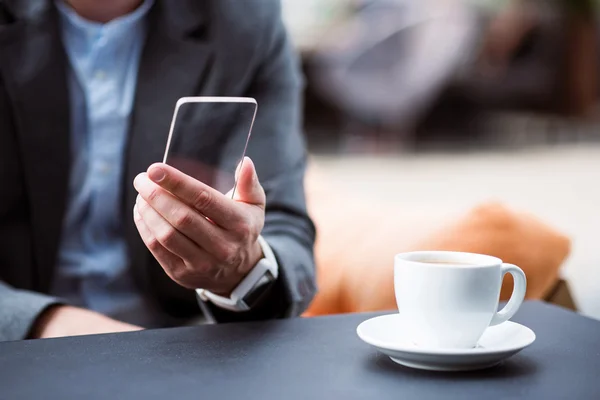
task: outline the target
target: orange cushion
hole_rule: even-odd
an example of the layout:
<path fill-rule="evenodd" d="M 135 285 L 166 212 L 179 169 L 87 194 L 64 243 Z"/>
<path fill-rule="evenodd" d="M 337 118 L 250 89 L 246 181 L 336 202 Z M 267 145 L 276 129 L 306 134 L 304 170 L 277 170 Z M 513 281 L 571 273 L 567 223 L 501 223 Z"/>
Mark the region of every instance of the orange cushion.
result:
<path fill-rule="evenodd" d="M 447 250 L 472 252 L 492 255 L 519 266 L 525 271 L 528 279 L 527 298 L 540 300 L 558 280 L 560 267 L 570 251 L 570 240 L 530 214 L 514 211 L 499 203 L 483 204 L 454 219 L 434 218 L 427 223 L 425 215 L 399 215 L 397 205 L 364 204 L 329 190 L 324 186 L 317 186 L 313 183 L 307 185 L 307 198 L 310 211 L 318 230 L 315 252 L 319 291 L 305 316 L 370 311 L 390 310 L 396 308 L 393 287 L 393 256 L 400 252 L 418 250 Z M 506 277 L 500 298 L 507 299 L 512 289 L 511 277 Z"/>

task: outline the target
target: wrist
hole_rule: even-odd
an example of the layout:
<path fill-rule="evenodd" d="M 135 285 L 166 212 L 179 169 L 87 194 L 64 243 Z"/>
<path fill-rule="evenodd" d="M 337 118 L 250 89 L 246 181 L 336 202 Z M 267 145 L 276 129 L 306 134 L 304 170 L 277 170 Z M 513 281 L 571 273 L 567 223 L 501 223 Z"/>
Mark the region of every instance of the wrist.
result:
<path fill-rule="evenodd" d="M 57 336 L 59 334 L 60 326 L 59 320 L 64 310 L 70 307 L 62 304 L 54 304 L 42 311 L 35 321 L 31 329 L 29 337 L 35 339 Z"/>
<path fill-rule="evenodd" d="M 278 264 L 274 254 L 267 242 L 260 236 L 257 241 L 259 248 L 259 255 L 255 263 L 246 274 L 243 278 L 227 295 L 223 295 L 216 292 L 203 289 L 197 289 L 197 295 L 202 302 L 210 302 L 214 304 L 218 307 L 232 311 L 248 311 L 256 306 L 264 299 L 266 294 L 271 286 L 278 278 Z"/>
<path fill-rule="evenodd" d="M 107 333 L 132 331 L 141 329 L 140 327 L 114 320 L 102 314 L 86 309 L 65 305 L 53 305 L 42 312 L 38 317 L 31 330 L 30 338 L 35 339 L 60 337 Z"/>
<path fill-rule="evenodd" d="M 212 290 L 213 293 L 219 296 L 225 297 L 229 297 L 235 289 L 248 275 L 253 269 L 265 256 L 261 245 L 258 240 L 253 245 L 245 258 L 243 265 L 237 270 L 239 271 L 233 279 L 229 279 L 227 283 L 223 282 L 223 286 L 221 290 Z"/>
<path fill-rule="evenodd" d="M 247 275 L 265 256 L 264 252 L 259 240 L 256 240 L 252 246 L 248 260 L 244 269 L 245 273 L 241 278 L 238 283 L 242 281 Z"/>

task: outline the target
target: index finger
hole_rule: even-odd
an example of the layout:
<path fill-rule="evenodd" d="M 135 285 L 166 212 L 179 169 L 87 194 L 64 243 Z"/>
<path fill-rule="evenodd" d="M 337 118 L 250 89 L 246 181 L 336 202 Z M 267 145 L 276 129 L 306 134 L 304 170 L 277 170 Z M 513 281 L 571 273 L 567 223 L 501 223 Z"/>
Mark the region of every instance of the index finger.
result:
<path fill-rule="evenodd" d="M 220 192 L 171 166 L 161 163 L 157 163 L 150 166 L 148 170 L 148 177 L 153 181 L 174 195 L 182 201 L 208 218 L 216 224 L 226 229 L 232 228 L 235 224 L 242 216 L 239 212 L 234 201 L 224 195 Z"/>

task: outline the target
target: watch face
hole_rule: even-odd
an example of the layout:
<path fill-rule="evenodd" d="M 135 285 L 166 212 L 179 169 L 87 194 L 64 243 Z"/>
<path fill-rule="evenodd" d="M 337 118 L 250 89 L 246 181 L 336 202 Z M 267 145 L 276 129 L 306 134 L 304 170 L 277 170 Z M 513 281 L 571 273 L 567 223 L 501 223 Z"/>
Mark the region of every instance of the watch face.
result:
<path fill-rule="evenodd" d="M 270 288 L 272 283 L 275 281 L 274 277 L 270 271 L 266 271 L 264 276 L 258 280 L 248 293 L 244 296 L 242 300 L 248 307 L 252 308 L 257 305 L 266 293 L 268 293 L 268 289 Z"/>

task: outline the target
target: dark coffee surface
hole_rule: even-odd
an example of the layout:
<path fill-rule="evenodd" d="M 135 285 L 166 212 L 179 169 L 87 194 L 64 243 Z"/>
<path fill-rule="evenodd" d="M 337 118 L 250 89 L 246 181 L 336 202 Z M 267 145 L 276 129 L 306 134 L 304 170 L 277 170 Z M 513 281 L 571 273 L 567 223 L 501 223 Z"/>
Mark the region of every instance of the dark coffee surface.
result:
<path fill-rule="evenodd" d="M 306 319 L 297 319 L 257 323 L 181 328 L 59 339 L 0 343 L 0 399 L 226 399 L 420 399 L 596 399 L 600 392 L 600 323 L 543 303 L 525 303 L 514 320 L 532 328 L 538 337 L 535 343 L 500 366 L 484 371 L 464 373 L 436 373 L 413 370 L 397 365 L 358 339 L 355 327 L 373 314 L 362 314 Z"/>

